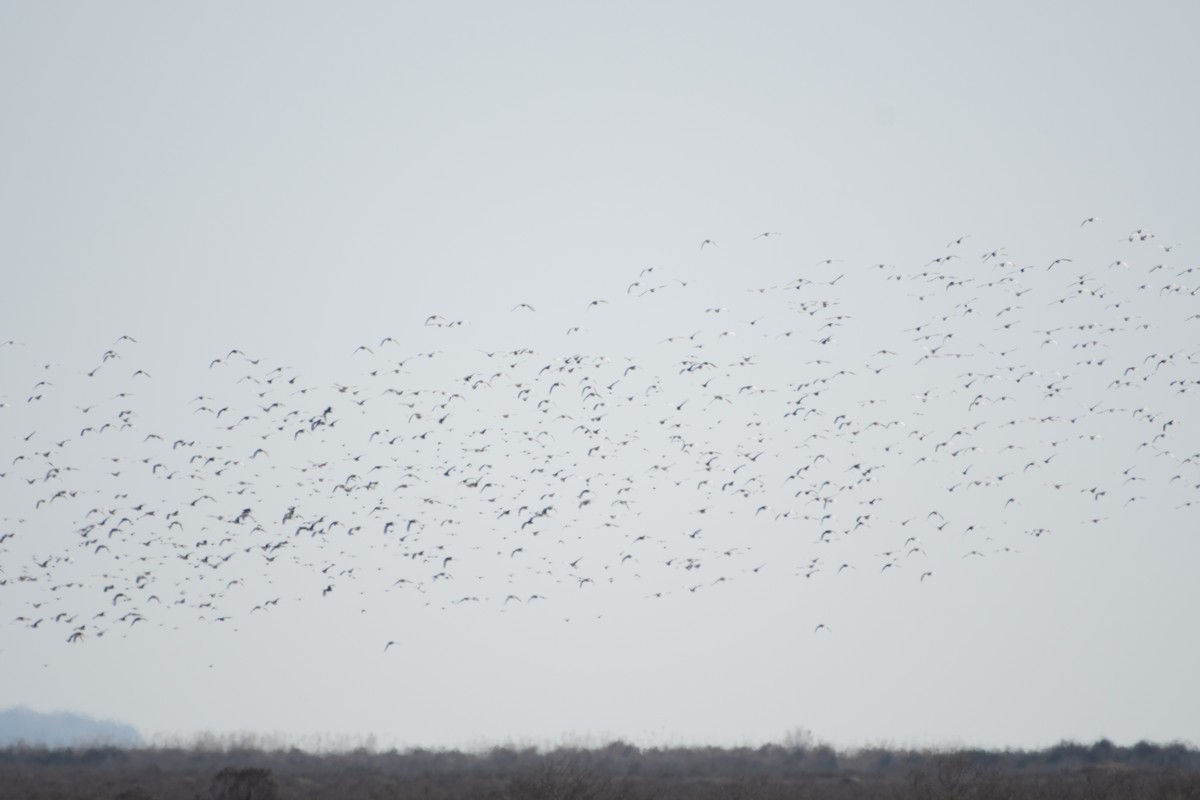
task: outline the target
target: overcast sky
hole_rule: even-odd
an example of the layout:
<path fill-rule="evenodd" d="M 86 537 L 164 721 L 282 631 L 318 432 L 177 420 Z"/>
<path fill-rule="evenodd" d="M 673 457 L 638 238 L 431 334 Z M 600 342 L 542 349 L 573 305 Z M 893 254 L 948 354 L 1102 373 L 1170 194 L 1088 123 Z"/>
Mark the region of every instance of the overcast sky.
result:
<path fill-rule="evenodd" d="M 0 10 L 0 275 L 0 703 L 126 720 L 151 737 L 246 731 L 288 737 L 375 737 L 379 745 L 472 746 L 501 742 L 763 743 L 801 727 L 834 744 L 1042 746 L 1064 738 L 1200 742 L 1199 650 L 1193 628 L 1200 507 L 1198 216 L 1200 109 L 1192 99 L 1200 11 L 1191 3 L 843 3 L 197 4 L 8 2 Z"/>

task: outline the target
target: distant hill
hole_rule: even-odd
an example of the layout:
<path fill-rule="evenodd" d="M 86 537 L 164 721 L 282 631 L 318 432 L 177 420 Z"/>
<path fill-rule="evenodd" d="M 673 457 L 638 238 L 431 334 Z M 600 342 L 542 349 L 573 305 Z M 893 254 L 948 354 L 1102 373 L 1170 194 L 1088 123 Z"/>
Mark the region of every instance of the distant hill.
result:
<path fill-rule="evenodd" d="M 70 712 L 40 713 L 21 707 L 0 711 L 0 748 L 19 744 L 36 745 L 57 748 L 96 744 L 123 746 L 138 746 L 141 742 L 140 734 L 132 726 L 111 721 L 101 721 Z"/>

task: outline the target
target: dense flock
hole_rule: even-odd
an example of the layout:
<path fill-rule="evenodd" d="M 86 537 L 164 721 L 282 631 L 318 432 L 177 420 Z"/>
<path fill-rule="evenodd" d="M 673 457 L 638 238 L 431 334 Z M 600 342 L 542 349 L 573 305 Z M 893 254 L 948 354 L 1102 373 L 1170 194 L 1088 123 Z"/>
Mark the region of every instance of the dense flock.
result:
<path fill-rule="evenodd" d="M 328 603 L 349 595 L 361 606 L 525 613 L 534 605 L 569 610 L 580 592 L 611 602 L 678 602 L 771 580 L 822 588 L 848 579 L 883 594 L 901 585 L 920 589 L 985 562 L 1034 558 L 1049 536 L 1134 537 L 1147 528 L 1184 535 L 1200 509 L 1200 439 L 1192 422 L 1200 377 L 1200 281 L 1183 248 L 1149 230 L 1089 218 L 1062 226 L 1060 253 L 1035 254 L 963 234 L 929 243 L 927 257 L 903 263 L 862 263 L 786 253 L 789 231 L 710 238 L 681 245 L 673 263 L 612 269 L 601 294 L 498 298 L 487 315 L 459 317 L 434 297 L 426 315 L 345 343 L 338 358 L 308 365 L 202 332 L 216 343 L 209 358 L 192 363 L 163 359 L 146 332 L 131 330 L 97 341 L 80 330 L 74 356 L 62 357 L 13 330 L 0 343 L 0 628 L 21 627 L 83 647 L 100 636 L 144 636 L 162 626 L 231 625 L 290 606 Z M 804 635 L 837 636 L 820 614 Z M 338 333 L 377 329 L 351 314 Z M 398 640 L 386 630 L 377 645 L 386 653 Z"/>

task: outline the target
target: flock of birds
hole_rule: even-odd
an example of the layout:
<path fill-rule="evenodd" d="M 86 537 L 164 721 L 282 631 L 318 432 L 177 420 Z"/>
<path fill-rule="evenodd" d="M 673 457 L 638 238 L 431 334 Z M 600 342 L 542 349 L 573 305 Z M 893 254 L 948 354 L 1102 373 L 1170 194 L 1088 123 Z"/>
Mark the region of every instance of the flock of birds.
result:
<path fill-rule="evenodd" d="M 364 603 L 408 603 L 447 611 L 471 604 L 510 614 L 533 604 L 564 605 L 583 592 L 653 602 L 723 591 L 771 576 L 808 585 L 858 578 L 923 586 L 984 559 L 1015 558 L 1046 536 L 1186 523 L 1200 506 L 1200 439 L 1186 415 L 1200 381 L 1200 267 L 1181 266 L 1176 248 L 1141 227 L 1115 236 L 1094 216 L 1066 233 L 1081 250 L 1117 250 L 1099 259 L 1062 254 L 1036 260 L 960 235 L 911 265 L 805 261 L 785 280 L 754 282 L 756 270 L 704 265 L 734 249 L 744 261 L 788 238 L 771 230 L 727 248 L 708 238 L 675 268 L 635 268 L 603 297 L 502 304 L 488 325 L 431 313 L 408 332 L 347 346 L 337 380 L 232 347 L 168 380 L 144 358 L 141 334 L 107 340 L 81 365 L 42 363 L 35 342 L 0 341 L 0 372 L 8 377 L 0 401 L 0 598 L 8 625 L 80 643 L 102 636 L 194 624 L 235 625 L 296 603 L 327 603 L 348 592 Z"/>

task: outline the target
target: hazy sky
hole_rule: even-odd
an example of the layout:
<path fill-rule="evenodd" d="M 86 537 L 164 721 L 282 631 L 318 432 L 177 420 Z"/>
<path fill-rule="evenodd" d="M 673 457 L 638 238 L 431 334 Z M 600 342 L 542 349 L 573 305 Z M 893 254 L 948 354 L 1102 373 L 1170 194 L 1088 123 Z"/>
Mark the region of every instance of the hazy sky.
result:
<path fill-rule="evenodd" d="M 0 10 L 0 271 L 0 703 L 128 720 L 148 736 L 231 731 L 361 737 L 396 746 L 627 739 L 642 743 L 765 743 L 801 727 L 834 744 L 1041 746 L 1064 738 L 1200 742 L 1200 651 L 1194 632 L 1200 501 L 1198 229 L 1200 109 L 1192 99 L 1200 10 L 1192 3 L 843 3 L 199 4 L 6 2 Z"/>

